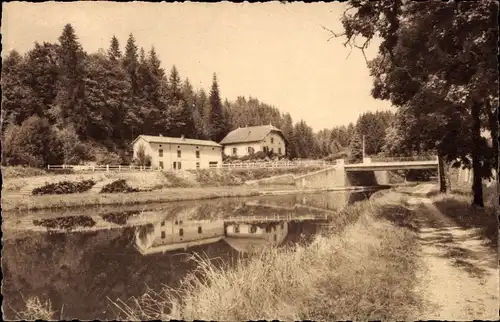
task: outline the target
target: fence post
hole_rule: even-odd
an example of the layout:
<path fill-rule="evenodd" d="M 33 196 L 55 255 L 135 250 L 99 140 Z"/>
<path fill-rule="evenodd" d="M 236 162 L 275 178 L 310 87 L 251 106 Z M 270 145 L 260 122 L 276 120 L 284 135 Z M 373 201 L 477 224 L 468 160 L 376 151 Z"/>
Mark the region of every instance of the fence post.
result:
<path fill-rule="evenodd" d="M 121 165 L 119 165 L 118 168 L 119 171 L 121 171 Z"/>
<path fill-rule="evenodd" d="M 48 170 L 50 170 L 50 165 L 47 165 Z"/>
<path fill-rule="evenodd" d="M 109 172 L 109 165 L 106 165 L 106 171 Z"/>

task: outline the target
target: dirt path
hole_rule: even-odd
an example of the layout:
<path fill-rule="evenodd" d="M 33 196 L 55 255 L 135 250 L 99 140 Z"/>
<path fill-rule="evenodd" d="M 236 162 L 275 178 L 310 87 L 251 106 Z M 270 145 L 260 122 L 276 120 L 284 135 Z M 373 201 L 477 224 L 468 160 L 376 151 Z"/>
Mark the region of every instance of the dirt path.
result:
<path fill-rule="evenodd" d="M 418 274 L 419 281 L 417 291 L 424 301 L 423 310 L 417 318 L 425 320 L 453 320 L 457 321 L 472 320 L 498 320 L 499 314 L 499 281 L 498 258 L 496 251 L 486 246 L 476 230 L 459 227 L 456 223 L 437 209 L 432 203 L 430 199 L 412 196 L 408 201 L 409 206 L 415 209 L 419 216 L 421 254 L 420 258 L 421 262 Z"/>

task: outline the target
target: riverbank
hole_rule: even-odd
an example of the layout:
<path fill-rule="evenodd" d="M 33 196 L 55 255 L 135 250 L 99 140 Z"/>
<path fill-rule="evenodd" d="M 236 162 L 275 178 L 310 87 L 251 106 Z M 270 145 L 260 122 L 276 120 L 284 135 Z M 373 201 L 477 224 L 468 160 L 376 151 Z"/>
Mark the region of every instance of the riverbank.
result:
<path fill-rule="evenodd" d="M 356 203 L 335 216 L 335 224 L 316 238 L 311 244 L 279 249 L 272 249 L 238 261 L 235 267 L 215 265 L 208 260 L 195 258 L 199 265 L 199 273 L 186 277 L 183 290 L 173 292 L 167 288 L 159 293 L 150 292 L 128 302 L 113 302 L 119 309 L 119 317 L 130 320 L 171 319 L 195 319 L 240 320 L 244 319 L 315 320 L 415 320 L 420 318 L 450 320 L 493 319 L 498 313 L 498 271 L 495 248 L 491 246 L 499 239 L 488 228 L 494 215 L 484 213 L 490 210 L 475 209 L 458 202 L 463 197 L 452 195 L 428 198 L 414 197 L 410 194 L 384 190 L 373 200 Z M 465 218 L 481 216 L 485 219 L 472 219 L 477 229 L 472 229 Z M 412 189 L 419 194 L 425 193 L 422 187 Z"/>
<path fill-rule="evenodd" d="M 174 319 L 190 320 L 195 319 L 217 320 L 268 319 L 293 320 L 311 319 L 316 320 L 343 320 L 402 319 L 407 318 L 415 311 L 419 304 L 413 292 L 417 264 L 415 260 L 417 251 L 416 232 L 408 228 L 391 225 L 387 218 L 395 215 L 404 218 L 411 216 L 411 212 L 402 205 L 405 196 L 388 190 L 373 201 L 359 202 L 334 216 L 331 228 L 327 228 L 312 243 L 270 250 L 239 260 L 234 268 L 227 265 L 217 266 L 199 257 L 199 274 L 188 276 L 185 280 L 185 288 L 176 293 L 166 289 L 159 293 L 148 293 L 127 303 L 122 302 L 116 303 L 121 310 L 120 318 L 129 320 Z"/>
<path fill-rule="evenodd" d="M 328 191 L 361 191 L 371 189 L 378 189 L 389 188 L 384 186 L 376 187 L 354 187 L 323 189 L 295 189 L 294 187 L 286 186 L 253 187 L 245 185 L 240 186 L 218 187 L 200 187 L 164 189 L 153 191 L 126 193 L 112 193 L 104 194 L 84 193 L 60 195 L 24 196 L 13 194 L 7 192 L 3 194 L 2 203 L 2 210 L 12 212 L 31 210 L 73 208 L 79 207 L 92 206 L 117 205 L 117 206 L 146 204 L 168 202 L 214 199 L 218 198 L 247 197 L 263 195 L 280 195 L 304 193 L 318 193 Z"/>

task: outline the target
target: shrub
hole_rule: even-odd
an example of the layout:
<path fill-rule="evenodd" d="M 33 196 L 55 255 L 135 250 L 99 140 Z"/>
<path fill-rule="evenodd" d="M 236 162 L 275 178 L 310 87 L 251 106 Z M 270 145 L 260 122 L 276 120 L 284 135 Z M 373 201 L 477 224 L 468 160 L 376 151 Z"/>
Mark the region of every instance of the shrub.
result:
<path fill-rule="evenodd" d="M 47 120 L 47 119 L 36 116 L 32 116 L 24 121 L 21 126 L 13 125 L 8 125 L 2 138 L 2 148 L 3 150 L 2 161 L 4 165 L 26 165 L 32 167 L 42 167 L 48 164 L 60 164 L 63 160 L 61 143 Z"/>
<path fill-rule="evenodd" d="M 35 195 L 60 194 L 64 194 L 81 193 L 89 190 L 95 185 L 95 181 L 91 180 L 83 180 L 85 181 L 78 182 L 64 181 L 56 183 L 47 184 L 41 187 L 33 189 L 32 194 Z"/>
<path fill-rule="evenodd" d="M 58 133 L 62 146 L 62 150 L 64 158 L 64 164 L 79 164 L 83 161 L 87 160 L 89 154 L 91 156 L 90 147 L 81 141 L 73 127 L 66 127 Z"/>
<path fill-rule="evenodd" d="M 140 189 L 133 188 L 128 185 L 124 179 L 120 179 L 115 181 L 104 186 L 100 192 L 101 193 L 125 193 L 138 192 L 139 190 Z"/>
<path fill-rule="evenodd" d="M 33 220 L 33 224 L 37 226 L 43 226 L 48 228 L 71 229 L 78 227 L 91 227 L 96 224 L 94 220 L 90 217 L 81 215 L 83 216 L 73 216 L 53 218 L 38 220 Z"/>
<path fill-rule="evenodd" d="M 141 144 L 138 148 L 136 155 L 133 162 L 134 162 L 134 164 L 141 166 L 150 166 L 151 164 L 151 156 L 150 156 L 145 153 L 145 149 L 144 145 Z"/>
<path fill-rule="evenodd" d="M 171 171 L 164 171 L 163 174 L 170 184 L 171 187 L 188 187 L 193 186 L 187 180 L 178 176 L 174 173 Z"/>
<path fill-rule="evenodd" d="M 127 222 L 128 218 L 132 217 L 141 213 L 140 211 L 123 211 L 121 212 L 114 212 L 108 213 L 101 215 L 102 218 L 107 221 L 119 225 L 125 225 Z"/>
<path fill-rule="evenodd" d="M 98 165 L 118 165 L 122 164 L 122 160 L 121 156 L 114 152 L 104 150 L 104 151 L 100 150 L 95 153 L 95 160 Z"/>

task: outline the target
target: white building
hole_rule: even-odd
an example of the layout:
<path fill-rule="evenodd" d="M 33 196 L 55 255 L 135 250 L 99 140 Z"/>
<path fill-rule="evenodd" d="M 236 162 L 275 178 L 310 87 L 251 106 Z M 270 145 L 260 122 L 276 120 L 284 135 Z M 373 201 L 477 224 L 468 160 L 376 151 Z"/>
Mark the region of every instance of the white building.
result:
<path fill-rule="evenodd" d="M 135 246 L 143 255 L 168 252 L 174 250 L 187 249 L 191 247 L 218 242 L 224 238 L 224 224 L 223 220 L 184 220 L 177 218 L 170 220 L 165 220 L 138 228 L 135 235 Z"/>
<path fill-rule="evenodd" d="M 183 136 L 179 138 L 158 136 L 140 135 L 133 142 L 133 156 L 135 160 L 137 153 L 142 145 L 146 155 L 151 156 L 151 164 L 153 168 L 171 170 L 194 169 L 200 169 L 212 167 L 218 167 L 222 162 L 222 146 L 216 142 L 207 140 L 188 139 Z"/>
<path fill-rule="evenodd" d="M 278 155 L 286 155 L 286 148 L 287 140 L 281 131 L 277 128 L 271 125 L 266 125 L 262 126 L 258 126 L 239 128 L 234 130 L 227 134 L 225 138 L 220 143 L 223 147 L 224 155 L 240 157 L 252 154 L 260 151 L 267 152 L 272 152 Z"/>
<path fill-rule="evenodd" d="M 281 245 L 288 235 L 288 223 L 283 221 L 278 223 L 255 225 L 257 224 L 243 223 L 240 224 L 234 223 L 226 225 L 225 230 L 226 238 L 223 240 L 234 249 L 240 252 L 247 252 L 258 251 L 269 247 Z"/>

